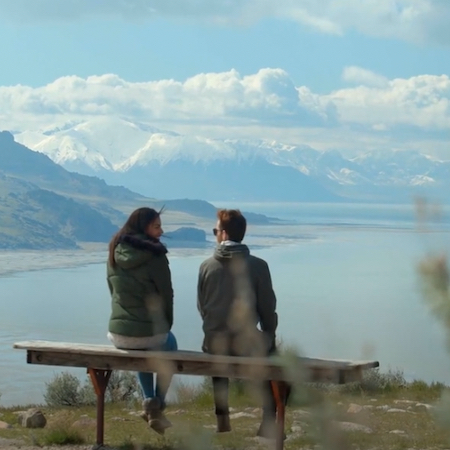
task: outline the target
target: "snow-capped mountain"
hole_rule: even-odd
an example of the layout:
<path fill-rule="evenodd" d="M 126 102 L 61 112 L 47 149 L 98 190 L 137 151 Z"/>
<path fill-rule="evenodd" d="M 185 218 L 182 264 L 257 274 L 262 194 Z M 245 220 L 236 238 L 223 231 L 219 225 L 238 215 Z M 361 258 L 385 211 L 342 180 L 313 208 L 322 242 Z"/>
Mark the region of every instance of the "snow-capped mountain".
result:
<path fill-rule="evenodd" d="M 414 151 L 370 151 L 351 159 L 344 158 L 338 151 L 320 152 L 306 145 L 300 146 L 264 140 L 211 139 L 203 136 L 183 135 L 120 118 L 100 117 L 85 122 L 69 123 L 38 131 L 25 131 L 14 135 L 17 141 L 36 151 L 46 154 L 54 161 L 67 169 L 90 175 L 95 174 L 110 183 L 120 184 L 143 194 L 167 198 L 182 197 L 201 198 L 215 200 L 234 197 L 250 200 L 282 200 L 299 201 L 303 200 L 330 201 L 337 199 L 336 195 L 367 199 L 381 196 L 410 195 L 412 190 L 448 186 L 450 178 L 450 161 L 439 161 Z"/>
<path fill-rule="evenodd" d="M 172 137 L 176 133 L 166 132 L 144 124 L 136 123 L 118 118 L 110 118 L 101 117 L 83 122 L 71 122 L 64 124 L 60 127 L 55 127 L 37 132 L 33 131 L 26 131 L 15 136 L 17 141 L 32 149 L 43 153 L 50 157 L 53 161 L 67 168 L 76 167 L 82 172 L 88 170 L 96 171 L 104 169 L 114 171 L 123 163 L 127 161 L 136 151 L 146 145 L 153 135 L 158 135 Z"/>
<path fill-rule="evenodd" d="M 375 180 L 377 184 L 386 185 L 430 185 L 444 181 L 450 180 L 450 161 L 445 162 L 430 157 L 430 156 L 411 151 L 374 151 L 361 155 L 351 160 L 361 168 L 361 173 Z"/>

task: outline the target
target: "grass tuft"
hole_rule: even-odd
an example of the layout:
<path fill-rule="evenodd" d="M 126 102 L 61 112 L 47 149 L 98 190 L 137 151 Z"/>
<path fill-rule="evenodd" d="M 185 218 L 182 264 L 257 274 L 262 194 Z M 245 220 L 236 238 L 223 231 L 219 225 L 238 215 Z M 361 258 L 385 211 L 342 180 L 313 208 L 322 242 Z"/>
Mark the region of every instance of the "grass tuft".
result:
<path fill-rule="evenodd" d="M 56 445 L 60 446 L 69 445 L 79 445 L 85 443 L 85 439 L 78 430 L 76 430 L 60 426 L 56 426 L 49 429 L 42 435 L 41 440 L 42 444 L 47 446 Z"/>

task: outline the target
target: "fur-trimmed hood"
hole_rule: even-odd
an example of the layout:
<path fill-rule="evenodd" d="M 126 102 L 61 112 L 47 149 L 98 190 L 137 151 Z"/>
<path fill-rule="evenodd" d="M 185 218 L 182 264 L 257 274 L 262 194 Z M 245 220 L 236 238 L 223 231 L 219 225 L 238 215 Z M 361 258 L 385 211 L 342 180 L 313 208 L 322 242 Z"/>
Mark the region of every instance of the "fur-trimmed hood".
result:
<path fill-rule="evenodd" d="M 167 261 L 166 255 L 167 249 L 160 241 L 152 239 L 144 235 L 120 235 L 114 251 L 114 259 L 116 264 L 123 269 L 131 269 L 145 264 L 154 259 L 163 259 Z"/>
<path fill-rule="evenodd" d="M 168 251 L 164 244 L 163 244 L 158 240 L 154 239 L 141 235 L 121 235 L 118 240 L 118 244 L 123 243 L 127 244 L 136 249 L 148 251 L 156 255 L 162 255 L 167 253 Z"/>

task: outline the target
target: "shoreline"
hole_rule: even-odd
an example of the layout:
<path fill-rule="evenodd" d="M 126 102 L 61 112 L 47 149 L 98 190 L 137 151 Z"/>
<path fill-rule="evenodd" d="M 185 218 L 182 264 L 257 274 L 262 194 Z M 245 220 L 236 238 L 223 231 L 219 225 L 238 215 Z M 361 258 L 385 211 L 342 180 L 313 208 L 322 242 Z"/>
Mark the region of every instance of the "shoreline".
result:
<path fill-rule="evenodd" d="M 72 268 L 105 263 L 107 258 L 107 244 L 80 243 L 81 248 L 74 250 L 4 250 L 0 251 L 0 278 L 15 276 L 25 273 L 44 270 L 61 269 L 68 269 Z M 209 255 L 211 251 L 211 247 L 207 245 L 203 247 L 175 247 L 170 251 L 170 255 L 174 257 L 182 257 L 202 255 L 202 254 Z"/>
<path fill-rule="evenodd" d="M 107 243 L 79 242 L 80 249 L 68 250 L 57 249 L 39 250 L 0 250 L 0 278 L 9 277 L 28 272 L 57 269 L 66 269 L 104 263 L 107 258 Z M 302 241 L 306 243 L 322 242 L 325 235 L 339 231 L 345 234 L 349 232 L 371 232 L 424 233 L 424 230 L 418 230 L 413 228 L 368 226 L 359 224 L 344 224 L 340 225 L 332 224 L 320 224 L 310 225 L 298 224 L 296 225 L 278 225 L 258 226 L 246 240 L 247 246 L 256 250 L 280 246 L 285 246 Z M 189 246 L 170 246 L 170 242 L 165 243 L 168 247 L 170 257 L 210 256 L 216 243 L 210 240 Z M 440 233 L 449 234 L 450 230 L 432 230 L 433 234 Z M 274 232 L 275 230 L 284 232 L 280 234 Z"/>
<path fill-rule="evenodd" d="M 10 251 L 0 251 L 0 277 L 7 277 L 34 271 L 79 267 L 87 265 L 100 263 L 105 261 L 106 250 L 101 251 L 97 249 L 82 249 L 76 250 L 32 250 Z"/>
<path fill-rule="evenodd" d="M 67 250 L 61 249 L 35 250 L 0 250 L 0 278 L 12 276 L 28 272 L 57 269 L 67 269 L 95 264 L 105 263 L 107 258 L 108 243 L 78 242 L 80 248 Z M 265 228 L 259 225 L 254 234 L 248 236 L 247 243 L 250 247 L 257 249 L 289 244 L 294 241 L 308 241 L 318 238 L 309 234 L 300 233 L 297 227 L 282 235 L 273 233 L 273 225 L 269 225 L 269 233 L 260 234 Z M 164 242 L 169 250 L 169 257 L 210 256 L 215 246 L 215 241 L 207 240 L 207 241 L 187 243 L 179 242 Z"/>

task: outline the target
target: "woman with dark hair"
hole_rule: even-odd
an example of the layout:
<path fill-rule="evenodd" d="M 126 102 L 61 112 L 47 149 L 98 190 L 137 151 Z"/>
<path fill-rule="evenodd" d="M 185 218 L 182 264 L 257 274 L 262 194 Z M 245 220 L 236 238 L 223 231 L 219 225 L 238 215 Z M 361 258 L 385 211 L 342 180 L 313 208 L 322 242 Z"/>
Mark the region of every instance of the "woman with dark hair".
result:
<path fill-rule="evenodd" d="M 163 231 L 160 217 L 161 213 L 151 208 L 144 207 L 133 211 L 124 225 L 113 237 L 109 244 L 109 254 L 107 266 L 107 280 L 112 299 L 112 307 L 109 325 L 108 337 L 115 347 L 123 349 L 177 351 L 177 342 L 171 331 L 173 320 L 173 292 L 169 264 L 166 254 L 168 249 L 159 241 Z M 142 417 L 147 421 L 150 427 L 160 434 L 164 434 L 165 429 L 172 425 L 163 413 L 165 406 L 165 399 L 172 377 L 170 373 L 157 373 L 155 388 L 152 373 L 139 372 L 138 377 L 144 396 Z"/>

